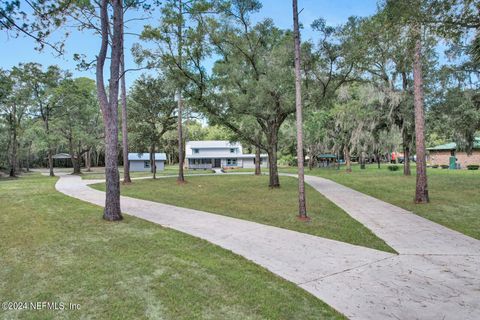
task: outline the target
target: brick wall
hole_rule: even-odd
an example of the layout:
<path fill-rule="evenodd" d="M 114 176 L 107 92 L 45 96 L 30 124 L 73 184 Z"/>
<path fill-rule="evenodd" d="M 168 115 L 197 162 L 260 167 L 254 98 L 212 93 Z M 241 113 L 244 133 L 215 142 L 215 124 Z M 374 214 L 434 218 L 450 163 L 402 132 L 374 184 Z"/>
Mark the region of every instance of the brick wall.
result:
<path fill-rule="evenodd" d="M 474 164 L 480 164 L 480 150 L 474 150 L 470 156 L 463 152 L 457 152 L 456 155 L 457 159 L 457 163 L 460 163 L 462 169 L 465 169 L 467 165 Z M 429 164 L 434 165 L 434 164 L 439 165 L 443 164 L 448 165 L 449 163 L 449 159 L 451 155 L 451 151 L 435 151 L 431 150 L 429 157 Z"/>
<path fill-rule="evenodd" d="M 457 160 L 458 158 L 457 162 L 461 164 L 461 168 L 466 168 L 467 165 L 474 164 L 480 164 L 480 150 L 476 150 L 469 156 L 464 152 L 459 152 L 456 154 Z"/>

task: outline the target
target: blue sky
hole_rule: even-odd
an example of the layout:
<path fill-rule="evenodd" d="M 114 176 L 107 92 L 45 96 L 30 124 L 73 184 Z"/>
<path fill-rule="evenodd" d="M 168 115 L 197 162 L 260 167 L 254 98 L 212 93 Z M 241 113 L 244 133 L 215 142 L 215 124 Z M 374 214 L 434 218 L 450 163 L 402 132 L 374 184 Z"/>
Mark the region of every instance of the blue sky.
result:
<path fill-rule="evenodd" d="M 62 57 L 56 56 L 51 50 L 47 49 L 43 52 L 34 51 L 35 42 L 28 38 L 13 38 L 4 32 L 0 33 L 0 43 L 2 50 L 0 61 L 0 68 L 8 69 L 22 62 L 40 62 L 44 67 L 55 64 L 72 72 L 74 76 L 85 76 L 94 78 L 94 73 L 90 71 L 75 71 L 76 64 L 72 57 L 74 53 L 86 54 L 89 58 L 93 59 L 99 48 L 99 39 L 90 33 L 77 31 L 73 29 L 66 43 L 66 54 Z M 327 20 L 327 24 L 336 25 L 345 22 L 349 16 L 367 16 L 373 14 L 376 9 L 376 0 L 299 0 L 299 8 L 303 9 L 299 19 L 304 26 L 302 33 L 302 39 L 315 39 L 315 33 L 309 28 L 312 21 L 321 17 Z M 290 0 L 262 0 L 263 6 L 260 12 L 253 16 L 253 20 L 260 20 L 270 17 L 279 28 L 292 28 L 292 9 Z M 132 72 L 127 74 L 127 87 L 139 76 L 142 72 Z M 136 68 L 129 50 L 126 59 L 126 68 Z M 134 36 L 126 37 L 126 48 L 130 48 L 132 44 L 138 41 Z M 137 22 L 129 27 L 136 32 L 140 32 L 144 22 Z"/>

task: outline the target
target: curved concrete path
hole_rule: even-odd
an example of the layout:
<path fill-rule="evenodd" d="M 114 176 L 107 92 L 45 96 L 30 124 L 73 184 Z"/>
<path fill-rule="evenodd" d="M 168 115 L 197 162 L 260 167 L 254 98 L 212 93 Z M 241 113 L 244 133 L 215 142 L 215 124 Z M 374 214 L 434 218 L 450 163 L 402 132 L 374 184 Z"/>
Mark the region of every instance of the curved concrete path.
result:
<path fill-rule="evenodd" d="M 206 240 L 245 257 L 305 289 L 352 319 L 478 319 L 480 312 L 480 242 L 426 220 L 401 209 L 362 194 L 325 179 L 307 176 L 305 181 L 373 231 L 401 254 L 396 255 L 297 232 L 215 214 L 121 196 L 121 203 L 123 212 Z M 105 204 L 105 193 L 89 188 L 88 184 L 101 181 L 83 180 L 76 176 L 62 176 L 56 184 L 57 190 L 65 194 L 101 206 Z"/>

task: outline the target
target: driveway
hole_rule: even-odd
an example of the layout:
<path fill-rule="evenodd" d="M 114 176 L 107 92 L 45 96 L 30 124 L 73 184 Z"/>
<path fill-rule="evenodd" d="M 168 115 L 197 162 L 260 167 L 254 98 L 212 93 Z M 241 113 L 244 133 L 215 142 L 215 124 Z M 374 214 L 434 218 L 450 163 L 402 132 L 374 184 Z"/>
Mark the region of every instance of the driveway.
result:
<path fill-rule="evenodd" d="M 307 176 L 305 181 L 371 230 L 397 251 L 397 255 L 288 230 L 215 214 L 121 196 L 121 204 L 123 212 L 209 241 L 244 257 L 262 266 L 281 277 L 294 283 L 316 296 L 352 319 L 479 319 L 480 310 L 480 241 L 443 227 L 409 212 L 323 178 Z M 89 188 L 88 184 L 99 182 L 84 180 L 76 176 L 61 176 L 56 185 L 56 189 L 65 194 L 101 206 L 105 203 L 105 193 Z"/>

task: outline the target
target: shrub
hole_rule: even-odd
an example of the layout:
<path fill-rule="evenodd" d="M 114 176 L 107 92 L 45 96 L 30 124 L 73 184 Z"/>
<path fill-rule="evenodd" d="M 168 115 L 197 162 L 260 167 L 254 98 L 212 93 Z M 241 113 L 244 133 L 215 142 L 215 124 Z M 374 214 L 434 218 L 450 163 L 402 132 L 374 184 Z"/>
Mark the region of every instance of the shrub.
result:
<path fill-rule="evenodd" d="M 441 166 L 442 169 L 448 169 L 449 167 L 449 165 L 443 164 Z"/>
<path fill-rule="evenodd" d="M 284 155 L 279 158 L 279 164 L 282 166 L 296 166 L 297 164 L 297 162 L 294 156 L 292 155 Z"/>
<path fill-rule="evenodd" d="M 440 166 L 437 164 L 435 164 L 430 167 L 434 168 L 438 168 Z"/>
<path fill-rule="evenodd" d="M 390 171 L 397 171 L 401 168 L 397 165 L 389 165 L 388 168 Z"/>
<path fill-rule="evenodd" d="M 467 165 L 467 169 L 470 170 L 479 170 L 480 166 L 480 165 L 474 164 L 470 164 L 472 165 Z"/>

